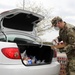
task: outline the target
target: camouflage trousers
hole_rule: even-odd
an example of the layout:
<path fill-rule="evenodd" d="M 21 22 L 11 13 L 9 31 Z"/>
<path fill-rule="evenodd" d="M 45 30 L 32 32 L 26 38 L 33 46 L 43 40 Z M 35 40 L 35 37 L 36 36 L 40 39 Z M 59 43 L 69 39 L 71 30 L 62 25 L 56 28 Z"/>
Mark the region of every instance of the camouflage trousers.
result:
<path fill-rule="evenodd" d="M 70 70 L 70 75 L 75 75 L 75 72 L 71 72 Z"/>
<path fill-rule="evenodd" d="M 67 65 L 66 70 L 67 74 L 65 75 L 75 75 L 75 59 L 71 59 L 71 61 L 70 59 Z"/>

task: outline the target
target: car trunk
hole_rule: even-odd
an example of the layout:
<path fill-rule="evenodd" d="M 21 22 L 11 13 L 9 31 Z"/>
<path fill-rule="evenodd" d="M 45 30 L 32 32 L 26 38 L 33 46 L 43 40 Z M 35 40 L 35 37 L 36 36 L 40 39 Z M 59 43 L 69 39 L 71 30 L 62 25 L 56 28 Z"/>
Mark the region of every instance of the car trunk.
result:
<path fill-rule="evenodd" d="M 4 35 L 6 35 L 5 37 L 7 38 L 7 35 L 6 34 L 11 33 L 10 29 L 9 31 L 6 31 L 4 30 L 5 28 L 14 29 L 14 30 L 25 31 L 25 32 L 30 32 L 30 33 L 33 32 L 34 28 L 39 21 L 42 20 L 43 17 L 39 15 L 36 14 L 31 12 L 27 12 L 23 10 L 11 10 L 11 11 L 5 12 L 0 15 L 1 25 L 0 28 L 1 28 L 2 32 L 5 32 L 3 33 Z M 25 41 L 18 41 L 18 40 L 15 41 L 15 40 L 11 42 L 15 42 L 17 45 L 20 51 L 20 54 L 21 54 L 21 58 L 24 65 L 38 65 L 38 64 L 48 64 L 48 63 L 51 63 L 53 57 L 53 54 L 54 53 L 53 50 L 50 48 L 50 46 L 45 46 L 45 45 L 43 45 L 42 46 L 37 44 L 33 44 L 33 43 L 27 43 L 27 41 L 25 42 Z M 8 41 L 9 39 L 7 39 L 8 42 L 10 42 Z M 15 31 L 12 31 L 12 33 Z M 4 27 L 4 29 L 2 27 Z M 18 31 L 16 31 L 17 33 Z M 4 33 L 6 33 L 6 34 L 4 34 Z M 8 29 L 7 29 L 8 30 Z M 35 34 L 34 35 L 35 35 Z"/>
<path fill-rule="evenodd" d="M 36 65 L 40 64 L 38 65 L 45 64 L 50 64 L 52 62 L 53 54 L 53 50 L 49 47 L 51 46 L 47 46 L 43 45 L 43 46 L 36 44 L 17 44 L 19 48 L 21 55 L 21 57 L 23 64 L 28 65 Z"/>

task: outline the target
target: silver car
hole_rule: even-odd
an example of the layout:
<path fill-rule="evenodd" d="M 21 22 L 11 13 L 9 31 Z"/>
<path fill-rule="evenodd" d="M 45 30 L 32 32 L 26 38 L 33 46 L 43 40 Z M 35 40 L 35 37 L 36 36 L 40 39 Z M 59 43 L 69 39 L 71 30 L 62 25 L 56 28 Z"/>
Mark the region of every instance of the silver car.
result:
<path fill-rule="evenodd" d="M 37 39 L 35 28 L 37 23 L 41 21 L 43 18 L 44 17 L 38 14 L 36 14 L 32 12 L 20 9 L 14 9 L 12 10 L 11 10 L 4 12 L 0 14 L 0 75 L 59 75 L 60 69 L 60 65 L 57 60 L 57 54 L 55 50 L 52 50 L 50 46 L 44 45 L 43 44 L 38 42 Z"/>

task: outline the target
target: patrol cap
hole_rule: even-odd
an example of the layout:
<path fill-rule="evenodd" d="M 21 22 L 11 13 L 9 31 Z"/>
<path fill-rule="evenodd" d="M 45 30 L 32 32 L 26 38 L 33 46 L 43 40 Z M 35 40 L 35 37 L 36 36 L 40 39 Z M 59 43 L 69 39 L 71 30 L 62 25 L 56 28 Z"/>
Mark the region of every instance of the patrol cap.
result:
<path fill-rule="evenodd" d="M 56 26 L 57 22 L 62 22 L 62 17 L 61 19 L 58 15 L 57 17 L 55 17 L 51 20 L 52 26 Z"/>

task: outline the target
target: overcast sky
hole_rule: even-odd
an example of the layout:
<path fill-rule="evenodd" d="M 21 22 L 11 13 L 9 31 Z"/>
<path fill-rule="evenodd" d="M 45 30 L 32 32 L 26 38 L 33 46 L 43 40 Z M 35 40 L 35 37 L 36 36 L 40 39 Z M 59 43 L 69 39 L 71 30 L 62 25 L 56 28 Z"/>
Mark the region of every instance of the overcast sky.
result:
<path fill-rule="evenodd" d="M 53 8 L 52 15 L 54 16 L 58 16 L 62 17 L 63 20 L 71 24 L 75 25 L 75 0 L 29 0 L 30 2 L 37 2 L 35 3 L 39 5 L 40 3 L 44 8 L 49 9 L 49 8 Z M 16 8 L 19 3 L 23 1 L 23 0 L 0 0 L 0 12 L 5 11 L 7 10 Z M 26 4 L 28 0 L 26 0 L 25 1 Z"/>
<path fill-rule="evenodd" d="M 38 4 L 43 4 L 41 5 L 45 7 L 44 8 L 48 9 L 49 8 L 53 8 L 52 15 L 55 16 L 60 16 L 66 21 L 70 23 L 75 25 L 75 0 L 29 0 L 31 2 L 36 2 Z M 23 1 L 24 0 L 0 0 L 0 12 L 10 9 L 16 8 L 19 3 Z M 28 0 L 26 0 L 25 0 L 26 4 Z"/>

